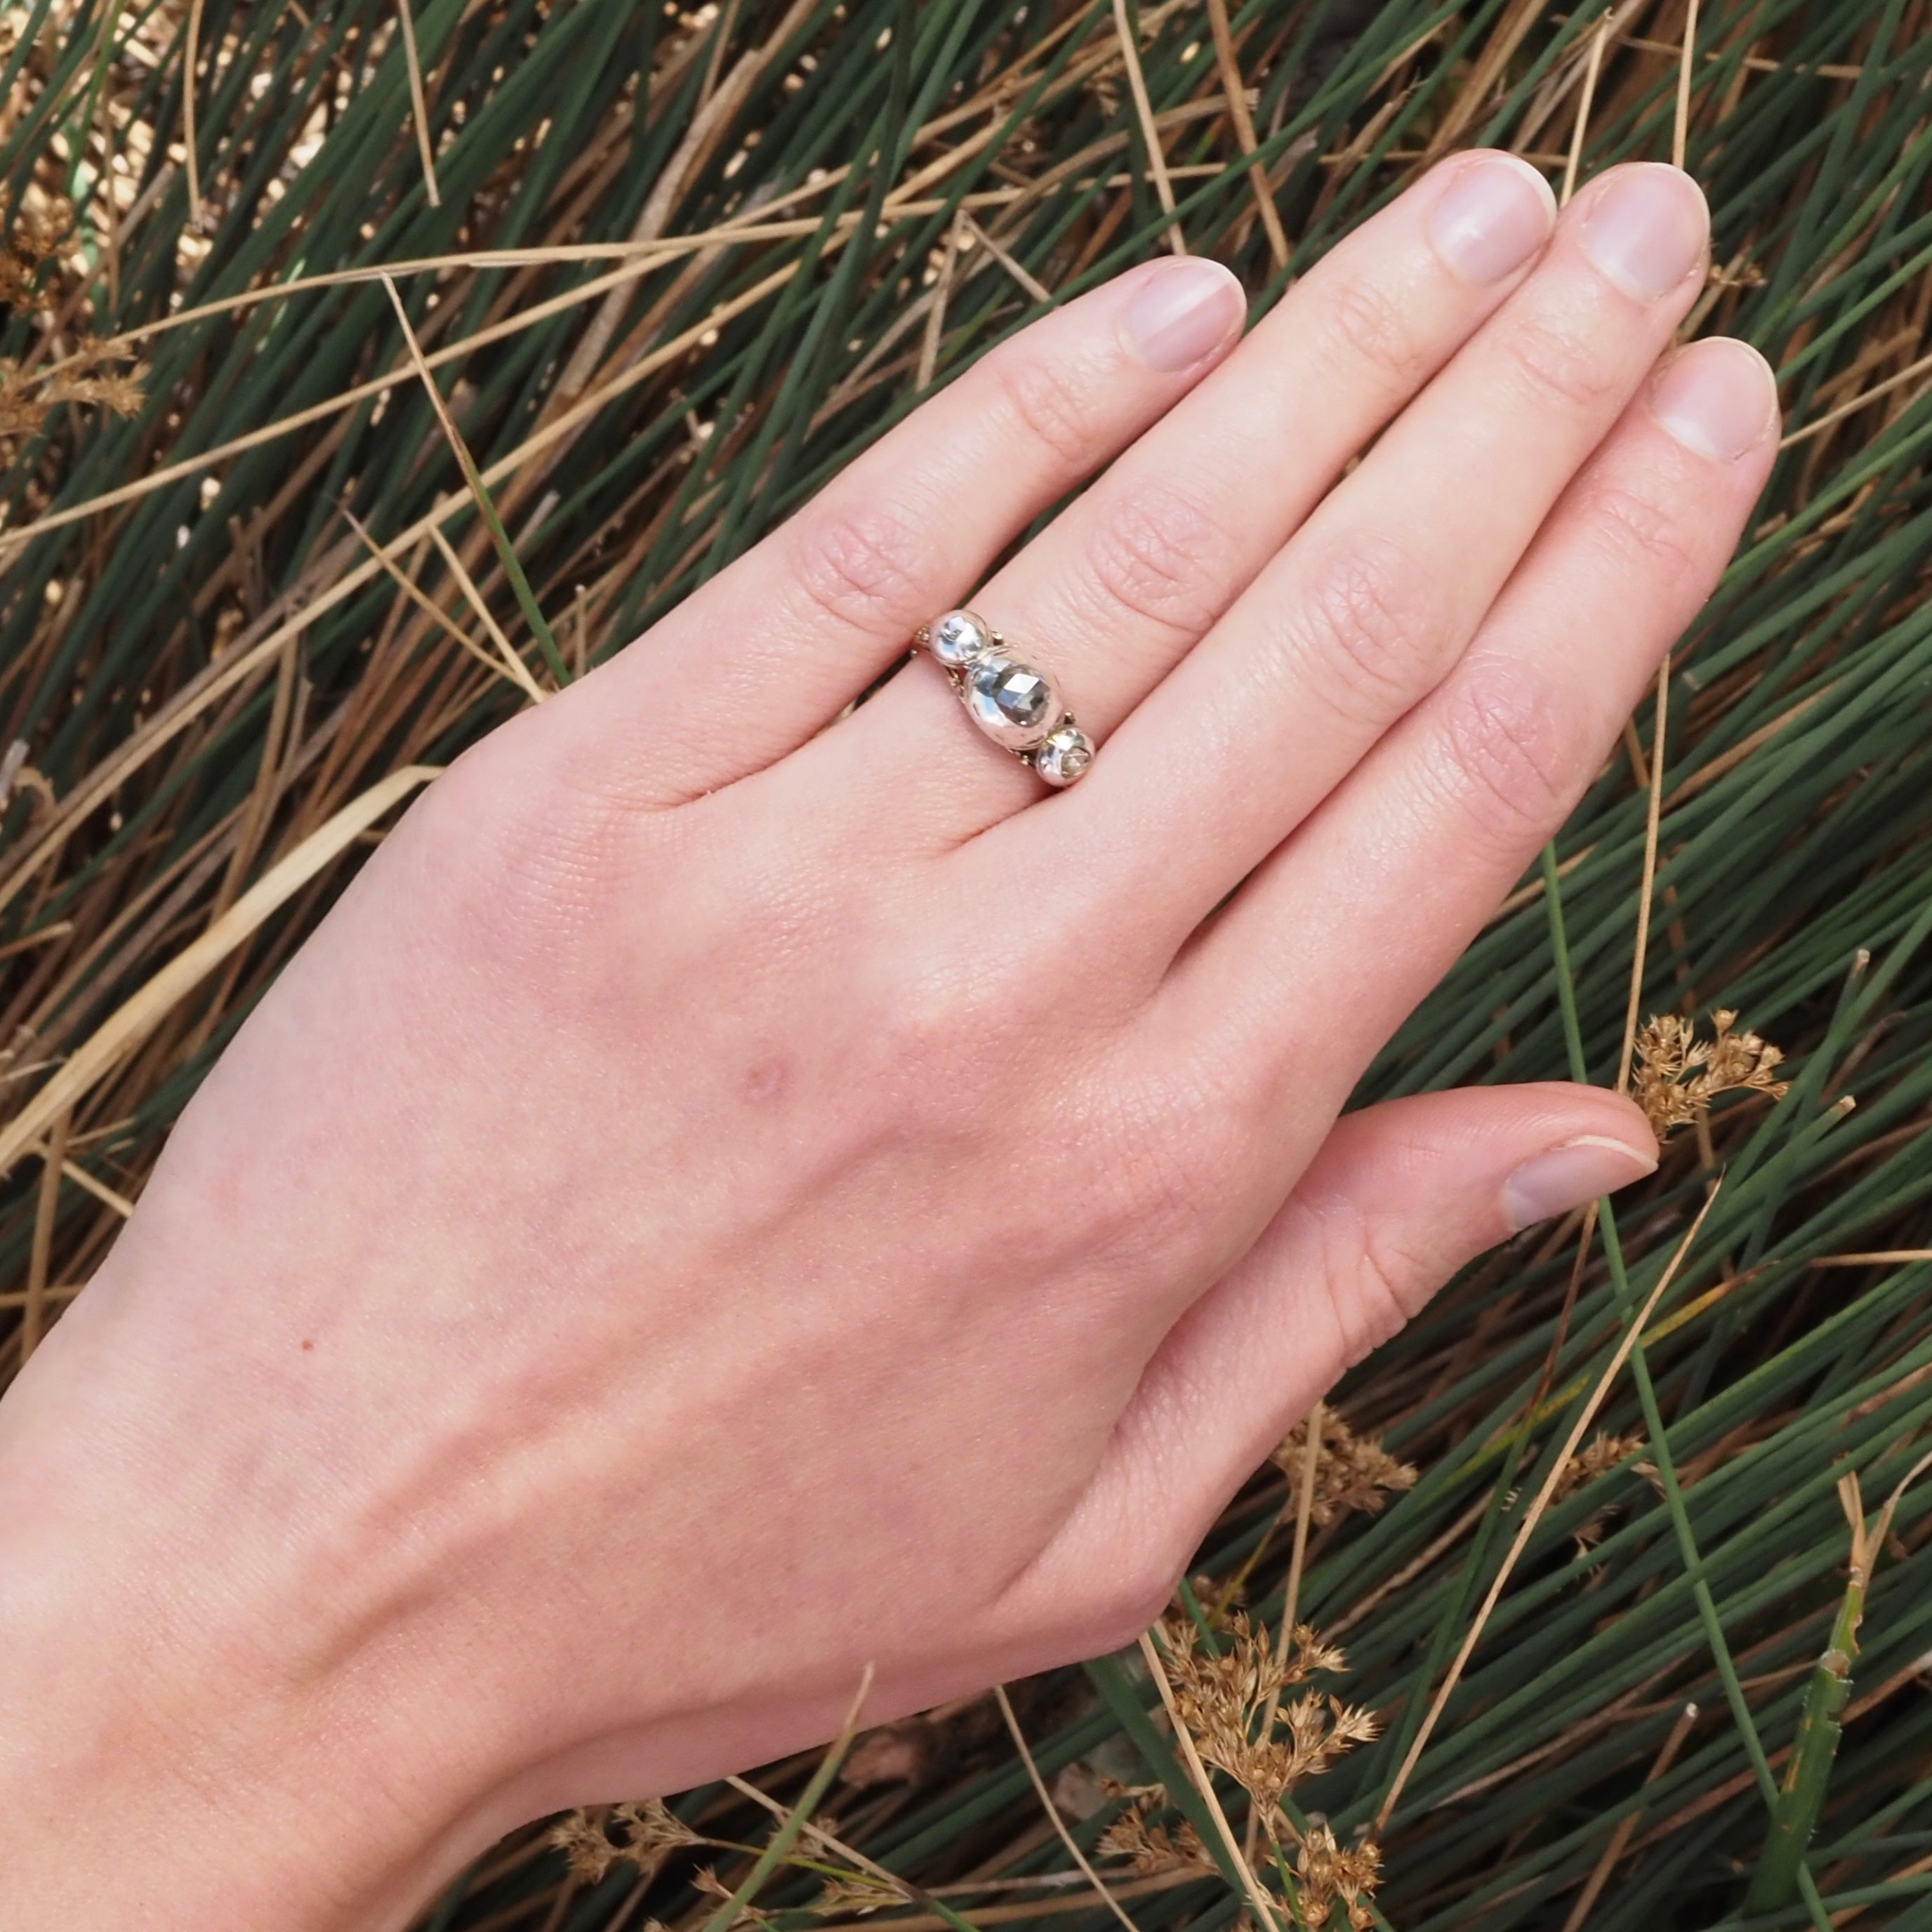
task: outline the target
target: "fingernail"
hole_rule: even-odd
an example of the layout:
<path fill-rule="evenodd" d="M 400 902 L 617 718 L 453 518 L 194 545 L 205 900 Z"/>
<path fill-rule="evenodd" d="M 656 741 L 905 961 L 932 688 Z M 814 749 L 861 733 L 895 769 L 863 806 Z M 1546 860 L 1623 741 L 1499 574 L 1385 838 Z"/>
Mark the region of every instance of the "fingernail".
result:
<path fill-rule="evenodd" d="M 1646 164 L 1622 169 L 1605 184 L 1588 213 L 1579 238 L 1584 253 L 1606 278 L 1626 292 L 1642 301 L 1654 301 L 1675 290 L 1702 263 L 1708 233 L 1708 209 L 1700 189 L 1687 173 L 1664 164 Z"/>
<path fill-rule="evenodd" d="M 1502 1209 L 1512 1232 L 1565 1212 L 1638 1180 L 1655 1169 L 1656 1159 L 1623 1142 L 1605 1137 L 1584 1136 L 1526 1160 L 1508 1177 L 1502 1190 Z"/>
<path fill-rule="evenodd" d="M 1744 342 L 1720 338 L 1691 344 L 1672 359 L 1654 383 L 1648 401 L 1652 414 L 1675 440 L 1697 454 L 1724 461 L 1734 460 L 1754 448 L 1772 431 L 1779 417 L 1775 376 L 1763 356 Z"/>
<path fill-rule="evenodd" d="M 1541 174 L 1527 163 L 1510 155 L 1487 155 L 1462 170 L 1437 203 L 1429 219 L 1428 236 L 1437 254 L 1450 268 L 1467 280 L 1483 284 L 1502 279 L 1520 266 L 1542 247 L 1554 224 L 1557 207 L 1553 193 Z"/>
<path fill-rule="evenodd" d="M 1130 350 L 1150 369 L 1174 374 L 1197 364 L 1232 336 L 1246 314 L 1246 301 L 1240 283 L 1226 268 L 1205 259 L 1190 258 L 1166 264 L 1144 279 L 1123 316 L 1123 332 Z"/>

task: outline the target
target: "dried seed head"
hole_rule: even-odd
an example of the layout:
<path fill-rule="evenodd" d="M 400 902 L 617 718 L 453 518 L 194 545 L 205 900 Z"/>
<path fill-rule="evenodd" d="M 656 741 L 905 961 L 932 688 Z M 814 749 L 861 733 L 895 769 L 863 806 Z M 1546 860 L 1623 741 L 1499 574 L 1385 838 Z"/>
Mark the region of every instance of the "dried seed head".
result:
<path fill-rule="evenodd" d="M 1326 1528 L 1347 1513 L 1378 1514 L 1389 1495 L 1410 1490 L 1418 1479 L 1418 1471 L 1384 1450 L 1378 1438 L 1357 1436 L 1332 1410 L 1324 1414 L 1310 1519 L 1316 1526 Z M 1299 1484 L 1306 1452 L 1306 1424 L 1298 1424 L 1272 1454 L 1271 1460 L 1288 1475 L 1292 1484 Z"/>
<path fill-rule="evenodd" d="M 29 201 L 0 214 L 0 228 L 4 228 L 4 242 L 0 242 L 0 304 L 12 308 L 23 306 L 34 298 L 42 266 L 56 257 L 74 229 L 72 203 L 62 198 L 55 198 L 37 206 Z"/>
<path fill-rule="evenodd" d="M 1654 1016 L 1639 1030 L 1636 1042 L 1636 1066 L 1632 1093 L 1660 1141 L 1676 1129 L 1708 1118 L 1711 1100 L 1725 1091 L 1751 1090 L 1780 1100 L 1788 1090 L 1789 1083 L 1773 1077 L 1784 1055 L 1753 1032 L 1735 1033 L 1736 1012 L 1722 1009 L 1713 1015 L 1714 1037 L 1699 1040 L 1693 1022 L 1676 1013 Z"/>
<path fill-rule="evenodd" d="M 1371 1900 L 1380 1880 L 1381 1860 L 1378 1847 L 1370 1840 L 1346 1850 L 1340 1846 L 1327 1822 L 1311 1822 L 1306 1833 L 1300 1835 L 1294 1861 L 1305 1924 L 1313 1928 L 1326 1926 L 1337 1904 L 1343 1908 L 1352 1932 L 1364 1932 L 1376 1922 Z"/>
<path fill-rule="evenodd" d="M 1272 1816 L 1285 1795 L 1303 1780 L 1326 1771 L 1340 1754 L 1378 1734 L 1375 1714 L 1317 1691 L 1282 1700 L 1280 1692 L 1304 1686 L 1318 1672 L 1335 1673 L 1346 1669 L 1344 1654 L 1304 1626 L 1295 1629 L 1286 1658 L 1276 1658 L 1264 1628 L 1237 1612 L 1224 1634 L 1219 1655 L 1205 1651 L 1192 1619 L 1171 1618 L 1162 1627 L 1176 1706 L 1204 1760 L 1224 1771 L 1245 1788 L 1267 1815 Z"/>
<path fill-rule="evenodd" d="M 1149 1811 L 1165 1808 L 1165 1794 L 1158 1804 L 1138 1800 L 1110 1825 L 1096 1846 L 1101 1856 L 1128 1858 L 1136 1876 L 1154 1876 L 1186 1868 L 1210 1873 L 1217 1869 L 1193 1827 L 1183 1820 L 1172 1826 L 1149 1822 Z"/>
<path fill-rule="evenodd" d="M 670 1811 L 662 1799 L 651 1798 L 637 1804 L 619 1804 L 612 1814 L 611 1822 L 622 1836 L 624 1852 L 646 1872 L 655 1872 L 671 1852 L 679 1848 L 704 1844 L 706 1841 Z"/>
<path fill-rule="evenodd" d="M 818 1905 L 820 1912 L 862 1916 L 883 1909 L 908 1904 L 910 1896 L 908 1892 L 870 1874 L 856 1870 L 824 1882 Z"/>
<path fill-rule="evenodd" d="M 644 1876 L 653 1875 L 673 1850 L 707 1842 L 670 1812 L 660 1798 L 617 1805 L 602 1820 L 585 1809 L 573 1811 L 550 1830 L 547 1841 L 564 1852 L 572 1876 L 592 1882 L 602 1879 L 614 1864 L 625 1860 L 634 1863 Z"/>
<path fill-rule="evenodd" d="M 1558 1503 L 1615 1468 L 1643 1447 L 1645 1438 L 1640 1436 L 1611 1436 L 1600 1430 L 1592 1442 L 1570 1460 L 1559 1475 L 1552 1495 L 1552 1503 Z"/>
<path fill-rule="evenodd" d="M 614 1863 L 627 1856 L 623 1849 L 612 1842 L 601 1825 L 581 1809 L 573 1811 L 551 1828 L 547 1836 L 548 1844 L 564 1852 L 572 1877 L 592 1884 L 602 1880 Z"/>

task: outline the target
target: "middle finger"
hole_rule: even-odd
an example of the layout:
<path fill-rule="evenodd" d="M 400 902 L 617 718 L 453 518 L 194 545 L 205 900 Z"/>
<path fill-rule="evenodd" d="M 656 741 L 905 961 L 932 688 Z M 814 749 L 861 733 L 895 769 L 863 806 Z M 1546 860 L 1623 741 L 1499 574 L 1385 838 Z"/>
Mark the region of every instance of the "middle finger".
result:
<path fill-rule="evenodd" d="M 1042 832 L 1058 846 L 1048 869 L 1088 881 L 1157 947 L 1178 948 L 1207 913 L 1306 816 L 1395 723 L 1448 674 L 1574 473 L 1622 414 L 1700 287 L 1708 232 L 1703 198 L 1688 175 L 1658 164 L 1613 170 L 1571 205 L 1539 270 L 1396 422 L 1198 646 L 1121 727 L 1065 812 L 1022 818 L 995 829 L 986 842 Z"/>
<path fill-rule="evenodd" d="M 1555 201 L 1542 177 L 1516 157 L 1478 152 L 1448 161 L 1330 251 L 1219 369 L 1138 440 L 1098 482 L 968 599 L 1019 656 L 1053 673 L 1084 728 L 1102 738 L 1196 640 L 1302 521 L 1346 464 L 1519 284 L 1550 233 Z M 889 788 L 893 822 L 923 820 L 945 844 L 955 842 L 1038 796 L 1039 781 L 965 724 L 935 665 L 917 663 L 814 748 L 839 764 L 836 782 L 860 787 L 862 812 L 880 802 L 866 788 Z"/>

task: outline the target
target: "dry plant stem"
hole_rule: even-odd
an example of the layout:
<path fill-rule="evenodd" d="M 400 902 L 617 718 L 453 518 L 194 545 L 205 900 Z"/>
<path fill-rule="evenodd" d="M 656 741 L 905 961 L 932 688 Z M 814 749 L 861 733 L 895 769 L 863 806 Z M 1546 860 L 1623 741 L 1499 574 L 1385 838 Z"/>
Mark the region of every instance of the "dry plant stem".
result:
<path fill-rule="evenodd" d="M 83 1282 L 48 1286 L 40 1299 L 44 1309 L 62 1306 L 79 1294 Z M 0 1309 L 25 1310 L 30 1300 L 28 1290 L 22 1289 L 0 1292 Z"/>
<path fill-rule="evenodd" d="M 568 673 L 526 578 L 484 482 L 423 358 L 422 351 L 393 281 L 385 276 L 382 282 L 402 331 L 412 364 L 428 394 L 444 436 L 456 458 L 474 503 L 488 527 L 522 610 L 554 676 L 560 684 L 568 680 Z M 441 542 L 440 526 L 432 525 L 432 534 Z M 485 613 L 486 622 L 493 632 L 495 627 Z"/>
<path fill-rule="evenodd" d="M 1514 8 L 1504 14 L 1453 103 L 1427 142 L 1426 156 L 1432 160 L 1447 152 L 1474 118 L 1485 106 L 1516 51 L 1544 11 L 1548 0 L 1516 0 Z"/>
<path fill-rule="evenodd" d="M 713 29 L 706 70 L 699 96 L 698 112 L 701 113 L 716 92 L 724 58 L 739 9 L 739 0 L 727 0 Z"/>
<path fill-rule="evenodd" d="M 493 676 L 514 684 L 520 693 L 529 687 L 506 669 L 502 661 L 484 651 L 450 620 L 449 616 L 424 592 L 410 575 L 400 568 L 345 505 L 338 505 L 346 520 L 350 522 L 374 557 L 416 608 L 474 659 L 490 670 Z"/>
<path fill-rule="evenodd" d="M 1252 156 L 1258 143 L 1225 0 L 1208 0 L 1208 11 L 1231 123 L 1242 153 Z M 1256 160 L 1250 166 L 1248 175 L 1259 218 L 1277 270 L 1286 269 L 1291 254 L 1265 166 Z"/>
<path fill-rule="evenodd" d="M 1558 1456 L 1555 1459 L 1523 1520 L 1377 1813 L 1374 1829 L 1378 1837 L 1383 1833 L 1411 1774 L 1465 1668 L 1516 1563 L 1549 1505 L 1558 1482 L 1598 1411 L 1616 1375 L 1635 1347 L 1648 1317 L 1678 1271 L 1714 1204 L 1719 1190 L 1713 1189 L 1674 1252 L 1652 1293 L 1632 1321 L 1575 1421 Z"/>
<path fill-rule="evenodd" d="M 432 208 L 441 206 L 428 125 L 428 111 L 410 0 L 396 0 L 407 70 L 416 134 L 428 201 Z"/>
<path fill-rule="evenodd" d="M 502 668 L 532 703 L 541 704 L 549 695 L 539 686 L 495 620 L 480 591 L 441 528 L 436 526 L 430 532 L 432 540 L 465 598 L 490 637 L 502 659 Z"/>
<path fill-rule="evenodd" d="M 393 266 L 358 268 L 242 292 L 112 338 L 110 346 L 120 347 L 215 314 L 230 312 L 309 289 L 390 279 L 398 274 L 434 272 L 448 265 L 479 268 L 618 257 L 624 265 L 604 277 L 562 292 L 423 356 L 423 362 L 433 370 L 604 294 L 614 295 L 665 260 L 700 254 L 727 243 L 797 238 L 816 232 L 823 224 L 808 220 L 719 227 L 698 236 L 667 241 L 422 256 Z M 405 373 L 400 368 L 341 391 L 315 404 L 0 535 L 0 568 L 34 538 L 148 495 L 382 395 Z M 678 338 L 627 368 L 598 392 L 607 402 L 680 356 L 799 272 L 795 262 L 723 304 Z M 538 430 L 514 454 L 520 461 L 556 441 L 566 418 L 573 429 L 589 418 L 580 403 Z M 970 208 L 1006 207 L 1032 194 L 1032 190 L 1004 189 L 968 196 L 963 206 Z M 886 213 L 907 217 L 942 212 L 946 203 L 888 198 Z M 862 215 L 842 216 L 827 250 L 848 242 Z M 1211 177 L 1223 170 L 1210 164 L 1177 172 Z M 1107 176 L 1105 185 L 1126 187 L 1130 176 Z M 494 481 L 501 462 L 485 478 Z"/>
<path fill-rule="evenodd" d="M 812 1846 L 832 1852 L 850 1862 L 854 1868 L 910 1896 L 921 1898 L 927 1896 L 818 1824 L 807 1822 L 802 1834 Z M 724 1782 L 782 1820 L 790 1816 L 791 1809 L 741 1776 L 730 1774 Z"/>
<path fill-rule="evenodd" d="M 1667 652 L 1658 666 L 1654 693 L 1654 724 L 1647 806 L 1646 838 L 1630 984 L 1616 1090 L 1621 1094 L 1628 1092 L 1646 964 L 1660 821 L 1665 745 L 1672 656 Z"/>
<path fill-rule="evenodd" d="M 124 1220 L 134 1213 L 134 1203 L 101 1181 L 70 1159 L 62 1162 L 62 1174 Z"/>
<path fill-rule="evenodd" d="M 195 76 L 198 62 L 200 29 L 205 0 L 191 0 L 185 29 L 182 101 L 183 134 L 190 224 L 199 227 L 202 218 L 197 155 L 197 132 L 195 118 Z"/>
<path fill-rule="evenodd" d="M 1642 1820 L 1643 1808 L 1638 1806 L 1619 1822 L 1566 1920 L 1561 1932 L 1580 1932 Z M 1643 1781 L 1646 1787 L 1654 1784 L 1667 1772 L 1699 1716 L 1698 1706 L 1688 1702 L 1664 1742 Z"/>
<path fill-rule="evenodd" d="M 1699 0 L 1688 0 L 1680 58 L 1673 124 L 1672 165 L 1681 170 L 1685 169 L 1695 47 L 1698 22 Z"/>
<path fill-rule="evenodd" d="M 1921 376 L 1932 373 L 1932 355 L 1928 355 L 1860 392 L 1799 429 L 1790 432 L 1780 440 L 1780 448 L 1787 448 L 1809 440 L 1882 396 Z"/>
<path fill-rule="evenodd" d="M 412 765 L 392 775 L 345 806 L 270 869 L 223 916 L 116 1010 L 0 1132 L 0 1173 L 4 1172 L 104 1076 L 136 1048 L 182 1000 L 283 904 L 417 787 L 437 776 L 436 767 Z"/>
<path fill-rule="evenodd" d="M 1654 686 L 1653 734 L 1648 779 L 1645 848 L 1628 998 L 1616 1091 L 1628 1094 L 1646 965 L 1662 804 L 1664 757 L 1672 654 L 1667 652 L 1659 664 Z M 1678 73 L 1672 140 L 1672 164 L 1681 170 L 1685 166 L 1698 0 L 1688 0 Z"/>
<path fill-rule="evenodd" d="M 1262 1932 L 1282 1932 L 1281 1926 L 1249 1860 L 1244 1855 L 1190 1732 L 1180 1717 L 1164 1666 L 1150 1634 L 1143 1631 L 1138 1640 L 1142 1653 L 1173 1727 L 1186 1768 L 1208 1808 L 1224 1847 L 1240 1878 Z"/>
<path fill-rule="evenodd" d="M 966 232 L 988 253 L 1032 300 L 1043 306 L 1051 305 L 1054 300 L 1053 294 L 989 235 L 982 226 L 962 208 L 960 217 Z"/>
<path fill-rule="evenodd" d="M 914 386 L 916 392 L 930 388 L 934 379 L 944 328 L 946 308 L 967 218 L 962 208 L 950 225 L 926 317 Z"/>
<path fill-rule="evenodd" d="M 1277 1666 L 1285 1665 L 1297 1618 L 1320 1459 L 1324 1406 L 1319 1400 L 1312 1407 L 1306 1421 L 1306 1434 L 1297 1496 L 1295 1525 L 1282 1611 L 1276 1635 L 1275 1660 Z M 1280 1704 L 1280 1685 L 1270 1693 L 1259 1732 L 1263 1738 L 1271 1738 Z M 1251 1808 L 1244 1841 L 1244 1854 L 1252 1860 L 1259 1823 L 1258 1807 Z"/>
<path fill-rule="evenodd" d="M 976 1925 L 938 1897 L 889 1870 L 848 1843 L 817 1824 L 808 1822 L 802 1834 L 812 1846 L 832 1852 L 911 1902 L 925 1906 L 939 1924 L 951 1928 L 950 1932 L 978 1932 Z M 788 1816 L 788 1808 L 742 1777 L 729 1774 L 724 1782 L 782 1820 Z"/>
<path fill-rule="evenodd" d="M 1142 64 L 1130 12 L 1130 0 L 1112 0 L 1114 16 L 1120 52 L 1160 206 L 1169 219 L 1166 232 L 1169 248 L 1178 255 L 1188 252 L 1176 212 L 1176 203 Z"/>
<path fill-rule="evenodd" d="M 1038 1918 L 1093 1912 L 1096 1901 L 1084 1894 L 1072 1897 L 1038 1898 L 995 1904 L 976 1910 L 970 1922 L 974 1929 L 988 1925 L 1027 1921 Z M 814 1932 L 885 1932 L 888 1926 L 892 1932 L 958 1932 L 958 1925 L 941 1911 L 880 1920 L 869 1918 L 821 1922 Z M 1166 1872 L 1120 1883 L 1114 1887 L 1117 1897 L 1131 1899 L 1153 1895 L 1201 1882 L 1203 1874 L 1198 1870 Z"/>
<path fill-rule="evenodd" d="M 201 679 L 184 688 L 116 753 L 62 799 L 59 812 L 0 885 L 0 908 L 9 903 L 63 848 L 73 827 L 113 794 L 129 776 L 272 658 L 286 641 L 362 588 L 382 568 L 372 561 L 340 575 L 296 610 L 286 623 L 249 649 L 209 667 Z M 615 398 L 688 352 L 708 331 L 754 306 L 797 274 L 794 263 L 767 277 L 634 365 L 502 457 L 482 474 L 486 484 L 508 476 L 551 444 L 563 439 Z M 405 551 L 454 512 L 460 499 L 447 499 L 391 540 L 391 549 Z"/>
<path fill-rule="evenodd" d="M 874 1667 L 868 1664 L 839 1732 L 789 1816 L 780 1825 L 737 1890 L 705 1921 L 701 1932 L 726 1932 L 744 1912 L 744 1909 L 782 1860 L 810 1820 L 812 1813 L 825 1795 L 851 1745 L 874 1677 Z"/>
<path fill-rule="evenodd" d="M 1388 1598 L 1425 1573 L 1446 1552 L 1468 1534 L 1487 1512 L 1490 1498 L 1482 1496 L 1420 1552 L 1339 1618 L 1326 1624 L 1324 1634 L 1333 1641 L 1360 1623 Z"/>
<path fill-rule="evenodd" d="M 1604 54 L 1614 16 L 1606 10 L 1592 36 L 1559 196 L 1559 206 L 1566 206 L 1574 196 Z"/>
<path fill-rule="evenodd" d="M 1004 1684 L 994 1686 L 994 1694 L 1006 1726 L 1046 1815 L 1070 1855 L 1126 1932 L 1138 1932 L 1138 1928 L 1098 1874 L 1072 1836 L 1053 1801 L 1022 1730 Z"/>
<path fill-rule="evenodd" d="M 1324 1406 L 1318 1400 L 1310 1410 L 1306 1425 L 1307 1433 L 1300 1472 L 1294 1534 L 1283 1612 L 1276 1644 L 1276 1662 L 1285 1661 L 1297 1616 L 1318 1469 Z"/>
<path fill-rule="evenodd" d="M 26 1359 L 38 1346 L 44 1329 L 46 1298 L 52 1243 L 72 1112 L 64 1108 L 52 1123 L 43 1158 L 21 1333 L 21 1358 Z"/>

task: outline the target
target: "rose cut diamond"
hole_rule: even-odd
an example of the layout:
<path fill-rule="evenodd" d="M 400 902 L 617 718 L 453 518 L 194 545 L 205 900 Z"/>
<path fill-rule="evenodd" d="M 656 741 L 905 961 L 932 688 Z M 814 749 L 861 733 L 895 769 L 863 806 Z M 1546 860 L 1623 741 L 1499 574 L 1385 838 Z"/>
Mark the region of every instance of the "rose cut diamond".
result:
<path fill-rule="evenodd" d="M 933 656 L 949 670 L 963 670 L 993 649 L 992 631 L 985 621 L 970 610 L 958 609 L 946 612 L 929 626 L 928 647 Z"/>
<path fill-rule="evenodd" d="M 1011 750 L 1028 752 L 1046 740 L 1064 714 L 1058 690 L 1048 674 L 1016 659 L 995 656 L 974 663 L 964 677 L 962 694 L 970 715 L 988 735 Z"/>
<path fill-rule="evenodd" d="M 1035 771 L 1048 784 L 1059 789 L 1072 784 L 1086 772 L 1092 763 L 1094 748 L 1091 741 L 1079 728 L 1069 721 L 1060 724 L 1032 754 Z"/>

